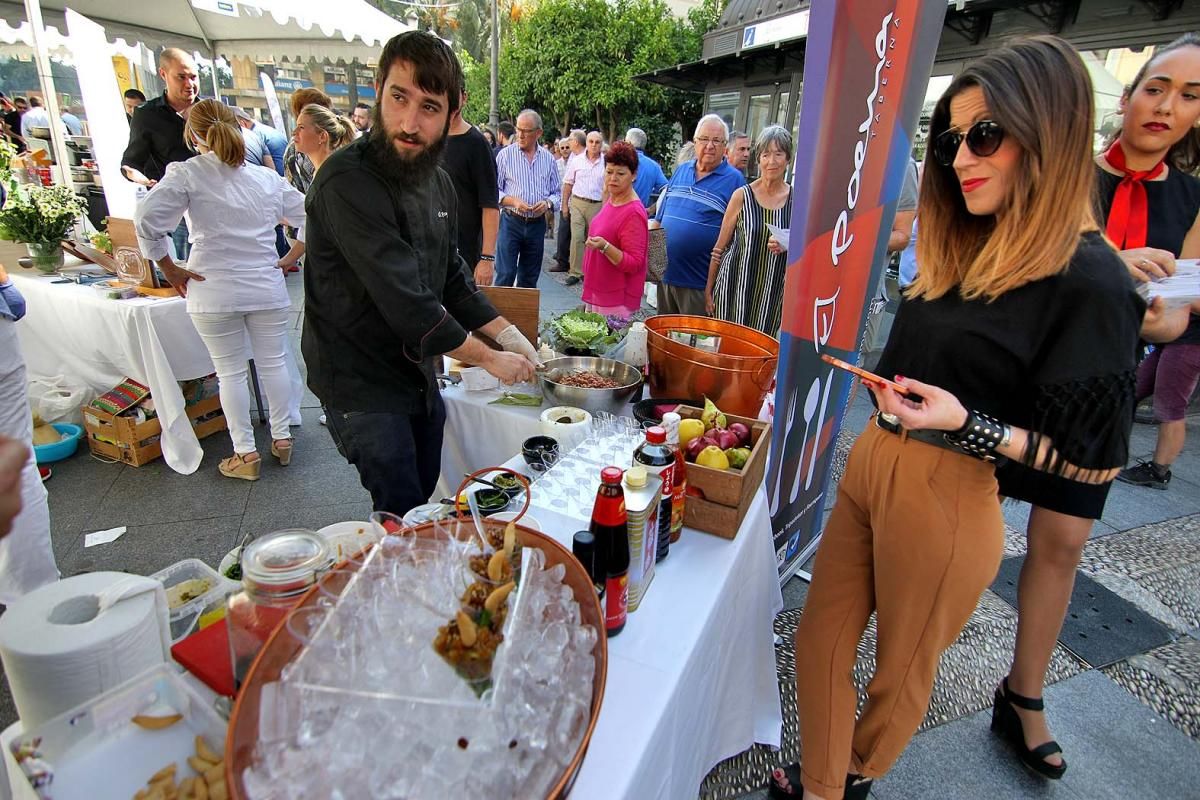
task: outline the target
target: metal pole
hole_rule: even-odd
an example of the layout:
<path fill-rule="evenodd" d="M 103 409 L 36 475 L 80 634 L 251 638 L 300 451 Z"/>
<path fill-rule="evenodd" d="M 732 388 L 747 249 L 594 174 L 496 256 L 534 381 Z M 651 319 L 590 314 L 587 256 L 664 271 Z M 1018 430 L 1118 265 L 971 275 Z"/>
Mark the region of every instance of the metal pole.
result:
<path fill-rule="evenodd" d="M 218 57 L 215 47 L 210 48 L 211 64 L 211 78 L 213 86 L 213 98 L 221 102 L 221 95 L 218 76 Z"/>
<path fill-rule="evenodd" d="M 49 125 L 51 140 L 51 145 L 58 168 L 60 182 L 73 189 L 70 158 L 68 154 L 59 104 L 51 69 L 39 0 L 25 0 L 25 7 L 32 34 L 34 54 L 46 108 L 50 120 Z"/>
<path fill-rule="evenodd" d="M 499 0 L 492 0 L 491 17 L 490 87 L 490 99 L 489 124 L 494 127 L 499 123 L 498 96 L 499 87 L 498 76 L 499 36 L 499 21 L 498 6 Z"/>

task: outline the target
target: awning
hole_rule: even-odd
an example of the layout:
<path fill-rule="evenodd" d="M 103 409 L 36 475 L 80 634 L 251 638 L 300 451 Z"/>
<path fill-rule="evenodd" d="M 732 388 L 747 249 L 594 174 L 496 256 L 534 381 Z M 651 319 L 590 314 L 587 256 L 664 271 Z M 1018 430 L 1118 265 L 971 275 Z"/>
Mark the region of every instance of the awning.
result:
<path fill-rule="evenodd" d="M 769 77 L 803 69 L 806 38 L 798 38 L 779 42 L 769 46 L 735 52 L 656 70 L 635 76 L 635 79 L 692 92 L 702 93 L 710 86 L 732 78 L 752 79 L 761 72 Z"/>

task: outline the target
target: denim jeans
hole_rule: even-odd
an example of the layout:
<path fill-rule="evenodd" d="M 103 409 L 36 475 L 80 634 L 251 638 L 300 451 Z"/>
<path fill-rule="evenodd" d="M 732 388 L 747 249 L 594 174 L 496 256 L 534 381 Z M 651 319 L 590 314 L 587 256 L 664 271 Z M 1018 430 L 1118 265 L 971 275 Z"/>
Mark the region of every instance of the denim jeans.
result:
<path fill-rule="evenodd" d="M 328 429 L 339 451 L 358 471 L 362 485 L 371 494 L 374 510 L 403 515 L 416 506 L 426 503 L 435 490 L 440 475 L 443 433 L 446 416 L 442 398 L 436 394 L 432 413 L 345 412 L 330 408 L 326 409 Z"/>
<path fill-rule="evenodd" d="M 189 230 L 185 219 L 181 219 L 179 224 L 176 229 L 172 232 L 171 236 L 174 246 L 176 259 L 186 261 L 190 254 Z"/>
<path fill-rule="evenodd" d="M 510 286 L 515 285 L 522 288 L 536 288 L 540 276 L 544 247 L 546 225 L 544 216 L 529 222 L 524 222 L 511 214 L 501 211 L 496 255 L 495 286 Z"/>

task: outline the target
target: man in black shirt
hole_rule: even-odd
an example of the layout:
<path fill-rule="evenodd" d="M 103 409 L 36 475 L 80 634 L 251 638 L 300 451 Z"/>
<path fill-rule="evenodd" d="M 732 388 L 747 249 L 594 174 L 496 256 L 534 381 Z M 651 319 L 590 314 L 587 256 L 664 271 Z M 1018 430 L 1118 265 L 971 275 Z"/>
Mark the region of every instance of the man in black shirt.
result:
<path fill-rule="evenodd" d="M 458 250 L 466 264 L 474 267 L 474 279 L 477 286 L 491 286 L 494 270 L 495 246 L 499 222 L 499 213 L 496 169 L 492 151 L 482 133 L 463 119 L 461 111 L 468 98 L 464 90 L 459 109 L 453 114 L 441 165 L 453 182 L 458 202 Z"/>
<path fill-rule="evenodd" d="M 199 98 L 199 80 L 196 66 L 190 55 L 180 49 L 166 48 L 159 57 L 159 74 L 167 86 L 163 94 L 148 101 L 137 108 L 132 117 L 129 142 L 122 158 L 122 172 L 126 178 L 151 189 L 164 176 L 168 163 L 187 160 L 196 154 L 185 143 L 183 132 L 187 113 Z M 172 236 L 179 259 L 186 259 L 189 250 L 186 224 L 182 221 Z"/>
<path fill-rule="evenodd" d="M 27 98 L 18 96 L 14 98 L 11 108 L 6 105 L 3 119 L 5 124 L 8 137 L 16 147 L 18 153 L 24 153 L 27 149 L 24 139 L 21 135 L 21 117 L 29 108 Z"/>
<path fill-rule="evenodd" d="M 334 153 L 322 166 L 306 196 L 305 322 L 302 341 L 309 386 L 326 408 L 328 428 L 340 452 L 355 466 L 376 510 L 402 514 L 428 500 L 439 478 L 445 411 L 434 376 L 434 360 L 443 354 L 480 366 L 507 384 L 532 379 L 537 355 L 532 345 L 494 309 L 472 282 L 469 268 L 457 253 L 456 199 L 451 181 L 436 165 L 462 91 L 462 70 L 448 45 L 429 33 L 411 31 L 390 39 L 379 58 L 371 134 Z M 505 350 L 495 352 L 469 333 L 475 330 L 499 342 Z"/>
<path fill-rule="evenodd" d="M 123 101 L 127 116 L 128 123 L 132 124 L 132 120 L 133 112 L 139 107 L 146 102 L 146 97 L 140 90 L 132 88 L 125 91 L 123 97 Z"/>

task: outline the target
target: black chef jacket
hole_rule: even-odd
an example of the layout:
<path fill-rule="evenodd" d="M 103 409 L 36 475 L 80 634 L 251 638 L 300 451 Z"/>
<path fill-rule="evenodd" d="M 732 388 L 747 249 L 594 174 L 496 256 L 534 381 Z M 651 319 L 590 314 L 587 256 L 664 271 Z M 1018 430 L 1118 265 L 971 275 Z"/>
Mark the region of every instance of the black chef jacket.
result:
<path fill-rule="evenodd" d="M 161 96 L 150 99 L 135 110 L 130 128 L 129 142 L 122 158 L 122 166 L 128 166 L 141 172 L 149 179 L 157 181 L 163 178 L 167 164 L 187 160 L 197 154 L 185 144 L 184 133 L 185 120 L 167 103 L 165 91 Z"/>
<path fill-rule="evenodd" d="M 423 185 L 390 183 L 369 158 L 368 139 L 364 137 L 333 154 L 320 169 L 306 196 L 305 321 L 301 347 L 308 371 L 308 385 L 325 406 L 340 411 L 427 413 L 436 389 L 433 358 L 460 347 L 470 332 L 494 320 L 499 314 L 473 282 L 470 269 L 457 254 L 457 199 L 450 179 L 440 168 Z"/>

